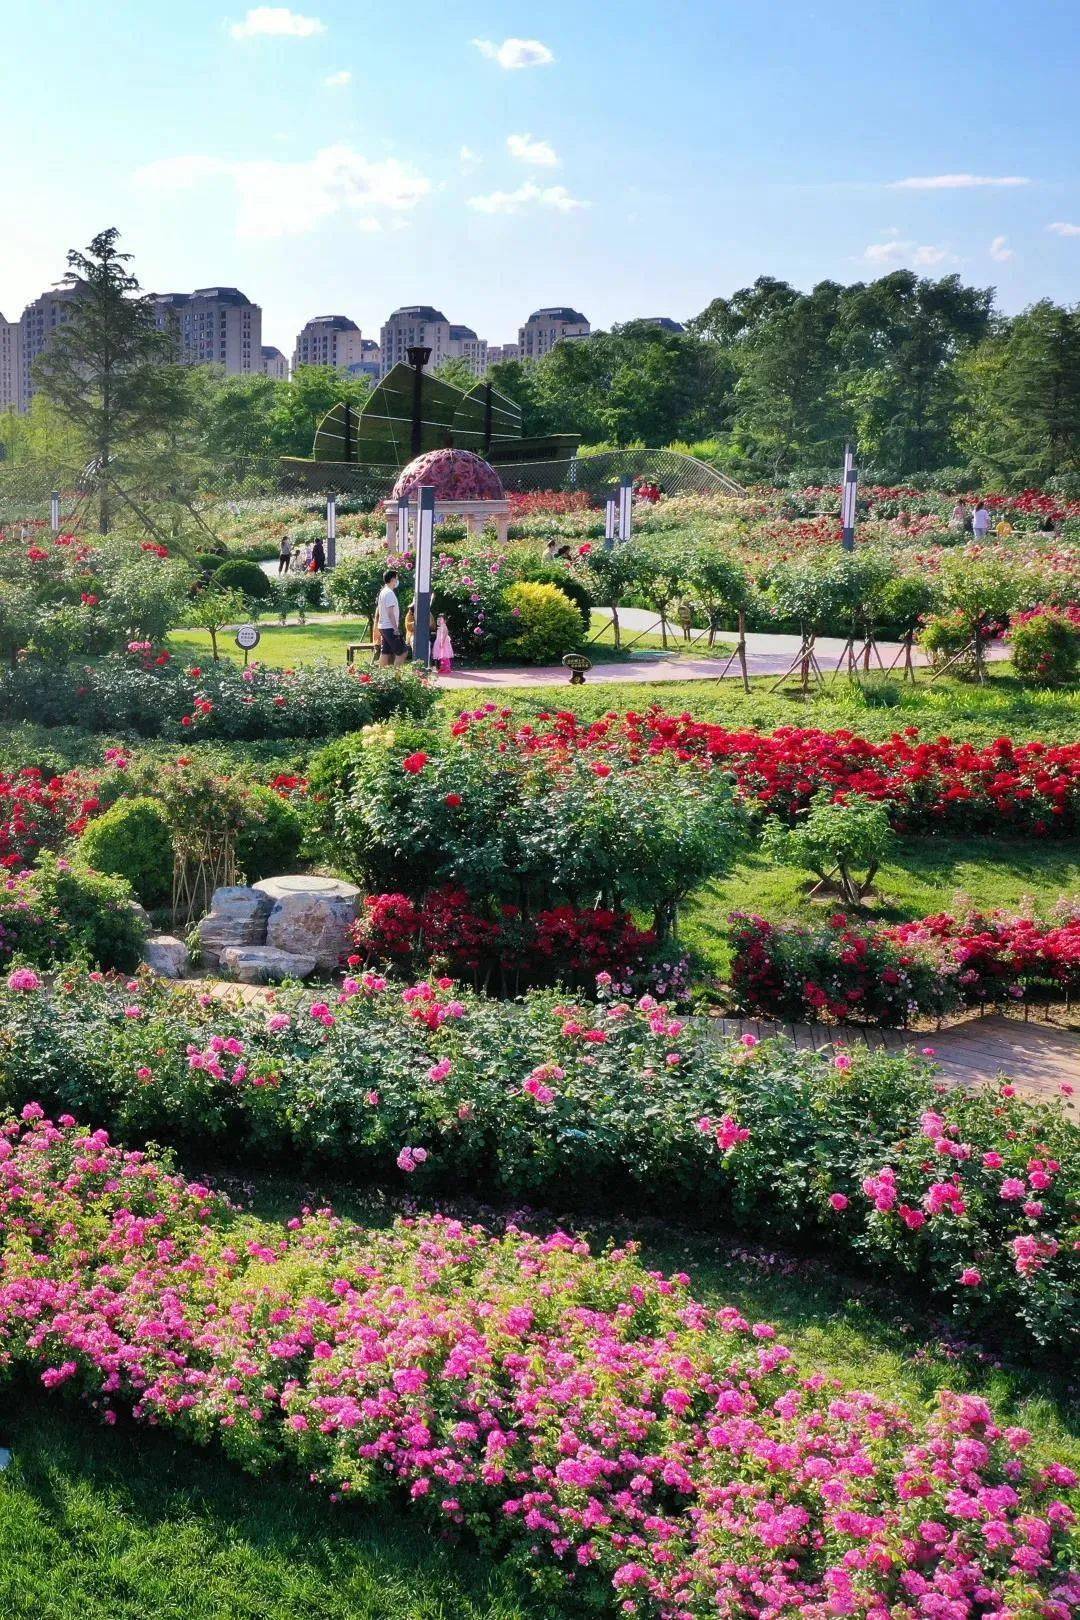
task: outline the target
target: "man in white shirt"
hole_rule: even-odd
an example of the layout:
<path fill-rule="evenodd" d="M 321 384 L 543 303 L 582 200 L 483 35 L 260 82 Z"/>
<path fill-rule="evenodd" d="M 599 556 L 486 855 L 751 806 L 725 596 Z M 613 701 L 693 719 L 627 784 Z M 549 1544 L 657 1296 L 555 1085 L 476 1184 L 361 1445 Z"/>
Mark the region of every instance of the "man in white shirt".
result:
<path fill-rule="evenodd" d="M 376 621 L 380 651 L 379 662 L 382 668 L 404 663 L 406 650 L 400 631 L 400 611 L 396 590 L 399 580 L 398 572 L 391 568 L 384 573 L 384 581 L 377 600 Z"/>
<path fill-rule="evenodd" d="M 984 539 L 989 531 L 990 523 L 990 514 L 984 503 L 980 501 L 975 508 L 972 518 L 972 531 L 975 539 Z"/>

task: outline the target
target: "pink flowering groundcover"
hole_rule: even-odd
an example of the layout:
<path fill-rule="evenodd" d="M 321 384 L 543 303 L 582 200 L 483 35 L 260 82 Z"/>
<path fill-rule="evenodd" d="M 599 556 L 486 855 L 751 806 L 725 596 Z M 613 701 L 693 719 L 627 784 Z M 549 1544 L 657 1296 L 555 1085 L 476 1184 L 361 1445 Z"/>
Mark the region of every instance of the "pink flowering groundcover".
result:
<path fill-rule="evenodd" d="M 554 1571 L 604 1610 L 667 1620 L 834 1615 L 1069 1620 L 1079 1600 L 1075 1473 L 1037 1450 L 1027 1430 L 1000 1424 L 984 1399 L 944 1392 L 930 1415 L 916 1414 L 800 1366 L 770 1326 L 695 1300 L 688 1277 L 647 1271 L 629 1248 L 594 1257 L 584 1242 L 560 1231 L 544 1238 L 424 1216 L 373 1232 L 308 1209 L 285 1224 L 257 1222 L 141 1153 L 126 1153 L 65 1115 L 54 1126 L 33 1103 L 0 1129 L 0 1370 L 34 1372 L 46 1389 L 83 1397 L 108 1423 L 133 1418 L 221 1448 L 254 1473 L 283 1464 L 336 1501 L 410 1500 L 428 1520 Z"/>

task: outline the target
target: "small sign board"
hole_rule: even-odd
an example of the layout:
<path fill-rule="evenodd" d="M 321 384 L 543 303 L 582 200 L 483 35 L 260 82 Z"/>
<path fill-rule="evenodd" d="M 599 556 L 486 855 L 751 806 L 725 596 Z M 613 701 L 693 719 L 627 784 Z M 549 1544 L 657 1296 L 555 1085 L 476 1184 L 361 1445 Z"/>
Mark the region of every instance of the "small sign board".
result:
<path fill-rule="evenodd" d="M 236 646 L 247 652 L 255 648 L 261 640 L 261 633 L 254 624 L 248 623 L 238 627 L 235 637 Z"/>
<path fill-rule="evenodd" d="M 592 662 L 586 655 L 570 653 L 563 656 L 562 665 L 571 671 L 571 684 L 584 684 L 586 671 L 592 668 Z"/>

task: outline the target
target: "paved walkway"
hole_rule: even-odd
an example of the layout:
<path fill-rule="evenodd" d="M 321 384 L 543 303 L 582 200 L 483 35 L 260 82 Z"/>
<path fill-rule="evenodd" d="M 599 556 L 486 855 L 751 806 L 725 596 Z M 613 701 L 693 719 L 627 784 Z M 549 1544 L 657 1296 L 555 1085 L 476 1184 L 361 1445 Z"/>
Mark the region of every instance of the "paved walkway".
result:
<path fill-rule="evenodd" d="M 1063 1101 L 1067 1111 L 1080 1124 L 1080 1032 L 1050 1023 L 991 1014 L 974 1016 L 934 1033 L 852 1026 L 794 1025 L 761 1020 L 718 1018 L 700 1020 L 718 1040 L 752 1033 L 761 1038 L 779 1034 L 792 1040 L 800 1050 L 825 1051 L 839 1045 L 868 1045 L 871 1049 L 899 1051 L 909 1047 L 932 1050 L 941 1077 L 951 1085 L 976 1086 L 992 1084 L 1003 1075 L 1014 1081 L 1019 1092 L 1036 1099 Z M 1061 1085 L 1072 1085 L 1076 1090 L 1070 1097 L 1062 1094 Z"/>
<path fill-rule="evenodd" d="M 611 662 L 596 661 L 587 675 L 587 682 L 675 682 L 740 678 L 741 672 L 737 658 L 725 669 L 728 657 L 694 651 L 695 638 L 703 647 L 706 631 L 692 630 L 689 644 L 684 638 L 681 627 L 668 627 L 672 653 L 652 649 L 636 652 L 630 647 L 630 660 Z M 447 689 L 489 689 L 504 686 L 554 686 L 567 684 L 570 676 L 561 665 L 540 667 L 509 666 L 456 670 L 450 676 L 438 676 L 439 685 Z M 800 636 L 785 633 L 747 632 L 747 667 L 750 676 L 785 676 L 801 647 Z M 618 614 L 625 644 L 641 633 L 660 633 L 660 620 L 656 614 L 643 609 L 621 608 Z M 815 644 L 814 653 L 822 673 L 830 674 L 844 661 L 847 643 L 841 638 L 823 636 Z M 895 642 L 878 642 L 878 657 L 872 657 L 872 671 L 879 673 L 895 664 L 894 677 L 902 678 L 903 645 Z M 999 644 L 986 650 L 989 661 L 1006 658 L 1008 649 Z M 912 662 L 924 668 L 930 661 L 920 649 L 914 648 Z M 717 638 L 730 649 L 733 633 L 721 631 Z M 593 648 L 594 657 L 601 661 L 605 649 Z"/>

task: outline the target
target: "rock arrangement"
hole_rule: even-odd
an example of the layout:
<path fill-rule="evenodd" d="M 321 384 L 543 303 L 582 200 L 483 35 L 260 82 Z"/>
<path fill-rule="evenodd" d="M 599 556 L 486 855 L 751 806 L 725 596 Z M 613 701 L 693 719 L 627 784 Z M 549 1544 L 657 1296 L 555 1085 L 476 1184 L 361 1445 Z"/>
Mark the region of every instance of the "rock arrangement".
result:
<path fill-rule="evenodd" d="M 217 889 L 212 897 L 210 913 L 199 923 L 200 960 L 204 970 L 247 983 L 262 983 L 289 978 L 307 978 L 317 972 L 327 976 L 337 969 L 347 943 L 349 925 L 356 918 L 360 891 L 352 885 L 333 878 L 305 875 L 291 875 L 264 880 L 251 886 L 236 885 Z"/>

